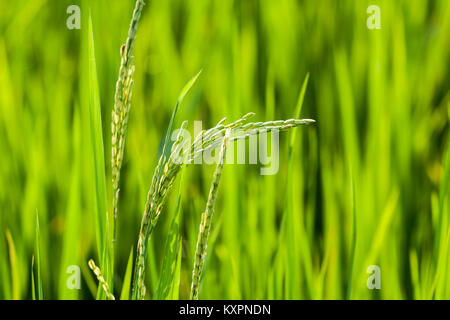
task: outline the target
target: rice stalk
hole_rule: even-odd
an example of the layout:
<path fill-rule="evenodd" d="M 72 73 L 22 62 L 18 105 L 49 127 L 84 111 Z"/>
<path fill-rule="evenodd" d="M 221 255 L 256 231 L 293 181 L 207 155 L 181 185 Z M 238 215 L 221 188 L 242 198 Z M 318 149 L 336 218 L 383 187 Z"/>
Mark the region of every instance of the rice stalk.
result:
<path fill-rule="evenodd" d="M 106 297 L 111 300 L 115 300 L 115 298 L 113 294 L 111 294 L 108 284 L 105 280 L 101 272 L 100 268 L 96 266 L 95 262 L 91 259 L 90 259 L 88 263 L 88 264 L 90 268 L 93 272 L 97 278 L 97 279 L 101 285 L 106 294 Z"/>
<path fill-rule="evenodd" d="M 137 254 L 135 268 L 133 290 L 133 299 L 143 299 L 145 294 L 142 290 L 144 288 L 144 270 L 145 266 L 144 261 L 146 256 L 148 240 L 152 230 L 151 226 L 149 223 L 155 215 L 155 211 L 158 217 L 167 193 L 163 193 L 161 197 L 158 191 L 163 177 L 167 175 L 167 160 L 165 154 L 169 144 L 169 137 L 172 132 L 175 117 L 184 98 L 201 73 L 201 69 L 195 76 L 191 78 L 181 91 L 171 117 L 164 141 L 162 152 L 158 165 L 153 176 L 151 188 L 148 194 L 138 239 Z M 169 186 L 173 183 L 177 174 L 181 168 L 180 166 L 173 175 L 173 179 Z M 152 204 L 158 204 L 159 198 L 162 198 L 158 207 Z"/>
<path fill-rule="evenodd" d="M 225 156 L 228 136 L 231 130 L 232 129 L 228 128 L 224 137 L 219 157 L 219 161 L 216 167 L 213 177 L 205 212 L 202 214 L 195 255 L 194 266 L 192 274 L 192 279 L 190 297 L 191 300 L 198 300 L 200 283 L 204 264 L 205 262 L 207 247 L 207 243 L 210 231 L 212 219 L 214 211 L 214 206 L 218 191 L 218 188 L 222 172 Z"/>
<path fill-rule="evenodd" d="M 21 278 L 19 274 L 17 256 L 14 241 L 9 229 L 6 229 L 6 232 L 5 232 L 8 248 L 10 264 L 11 275 L 12 289 L 12 300 L 20 300 L 20 289 L 21 285 L 20 280 Z"/>
<path fill-rule="evenodd" d="M 190 147 L 185 146 L 188 142 L 182 140 L 180 134 L 172 146 L 170 155 L 168 156 L 163 152 L 155 169 L 150 189 L 148 193 L 141 225 L 137 248 L 137 255 L 135 269 L 135 279 L 133 289 L 133 299 L 144 299 L 144 293 L 139 291 L 143 288 L 146 251 L 148 238 L 157 223 L 168 194 L 174 184 L 175 180 L 183 165 L 191 162 L 196 156 L 202 153 L 219 147 L 223 140 L 224 133 L 228 135 L 227 140 L 230 142 L 273 130 L 286 131 L 300 125 L 310 124 L 316 121 L 308 119 L 293 119 L 251 123 L 243 124 L 255 113 L 248 113 L 241 118 L 227 125 L 223 125 L 224 118 L 215 127 L 203 131 L 195 137 L 193 142 Z M 186 127 L 186 122 L 183 122 L 181 129 Z"/>
<path fill-rule="evenodd" d="M 120 48 L 121 62 L 118 79 L 116 83 L 115 101 L 112 113 L 112 174 L 113 196 L 113 233 L 111 246 L 112 248 L 112 266 L 114 266 L 114 251 L 117 234 L 117 220 L 119 193 L 120 172 L 122 165 L 125 143 L 130 105 L 132 94 L 133 81 L 132 77 L 135 69 L 134 62 L 133 52 L 137 29 L 138 24 L 144 4 L 144 0 L 137 0 L 131 21 L 126 42 Z"/>

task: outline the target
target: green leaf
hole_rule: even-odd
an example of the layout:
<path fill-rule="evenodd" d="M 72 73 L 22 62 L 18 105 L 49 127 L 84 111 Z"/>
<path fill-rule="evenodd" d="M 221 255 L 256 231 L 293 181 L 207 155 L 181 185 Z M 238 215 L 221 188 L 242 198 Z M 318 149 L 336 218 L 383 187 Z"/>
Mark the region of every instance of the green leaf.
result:
<path fill-rule="evenodd" d="M 15 300 L 19 300 L 20 298 L 20 279 L 18 271 L 17 261 L 17 257 L 14 242 L 11 234 L 9 230 L 7 228 L 6 230 L 6 237 L 8 245 L 10 262 L 10 266 L 12 282 L 12 299 Z"/>
<path fill-rule="evenodd" d="M 194 77 L 192 77 L 184 87 L 181 92 L 178 98 L 178 104 L 182 104 L 181 103 L 185 96 L 189 91 L 200 75 L 202 71 L 201 69 Z"/>
<path fill-rule="evenodd" d="M 102 131 L 101 109 L 96 68 L 94 44 L 91 15 L 89 17 L 88 39 L 89 75 L 89 113 L 90 133 L 93 161 L 95 176 L 95 192 L 96 214 L 96 233 L 98 250 L 101 263 L 100 268 L 104 274 L 106 280 L 111 289 L 112 278 L 109 267 L 108 258 L 107 242 L 108 238 L 107 234 L 109 229 L 107 215 L 107 206 L 106 183 L 104 157 L 104 149 Z M 100 298 L 104 298 L 104 294 L 102 293 Z M 103 293 L 102 289 L 98 291 Z"/>
<path fill-rule="evenodd" d="M 171 299 L 174 285 L 178 280 L 176 280 L 177 274 L 177 270 L 178 256 L 180 248 L 179 231 L 179 220 L 181 208 L 181 194 L 182 178 L 181 176 L 179 187 L 176 206 L 167 238 L 165 246 L 165 252 L 163 260 L 161 275 L 155 295 L 155 299 L 162 300 Z"/>
<path fill-rule="evenodd" d="M 296 119 L 300 119 L 301 112 L 307 87 L 309 79 L 309 71 L 306 75 L 301 88 L 297 102 L 297 104 L 295 110 L 295 114 L 294 118 Z M 295 139 L 296 134 L 296 130 L 292 130 L 291 134 L 290 145 L 290 150 L 292 149 Z"/>
<path fill-rule="evenodd" d="M 42 282 L 41 277 L 41 273 L 40 252 L 40 233 L 39 220 L 38 213 L 36 210 L 36 227 L 35 225 L 36 231 L 36 237 L 35 241 L 36 249 L 36 254 L 37 274 L 37 278 L 38 296 L 38 300 L 43 300 Z"/>
<path fill-rule="evenodd" d="M 36 300 L 35 288 L 34 271 L 34 255 L 32 255 L 31 270 L 31 279 L 32 295 L 32 300 Z"/>
<path fill-rule="evenodd" d="M 430 292 L 430 298 L 434 296 L 437 299 L 445 298 L 445 290 L 447 284 L 444 277 L 446 277 L 445 270 L 448 270 L 448 250 L 450 239 L 450 218 L 448 205 L 446 205 L 446 201 L 448 198 L 448 190 L 450 178 L 450 138 L 446 149 L 443 161 L 443 174 L 439 190 L 438 211 L 438 219 L 435 230 L 435 252 L 434 256 L 435 264 L 435 274 L 433 283 Z"/>
<path fill-rule="evenodd" d="M 130 296 L 130 291 L 132 275 L 133 265 L 133 247 L 131 247 L 130 253 L 128 261 L 124 278 L 120 298 L 120 300 L 129 300 Z"/>
<path fill-rule="evenodd" d="M 200 74 L 201 74 L 202 70 L 201 70 L 194 76 L 193 76 L 183 88 L 180 93 L 176 104 L 171 117 L 165 139 L 163 147 L 162 156 L 164 156 L 166 151 L 166 150 L 170 149 L 168 148 L 170 137 L 172 130 L 175 117 L 178 112 L 179 107 L 181 104 L 185 96 L 191 88 L 196 81 Z M 159 177 L 161 173 L 164 166 L 161 166 L 159 172 Z"/>
<path fill-rule="evenodd" d="M 304 267 L 305 273 L 306 287 L 309 292 L 311 298 L 314 298 L 313 275 L 310 244 L 306 234 L 306 230 L 302 216 L 296 214 L 294 207 L 295 200 L 293 179 L 294 173 L 294 146 L 296 134 L 296 130 L 290 131 L 290 139 L 288 151 L 288 163 L 286 187 L 286 205 L 283 219 L 285 231 L 285 252 L 286 280 L 285 293 L 287 299 L 295 299 L 300 297 L 303 289 L 300 286 L 302 280 L 298 270 Z M 295 110 L 294 118 L 300 118 L 301 111 L 310 74 L 306 74 L 300 91 Z"/>
<path fill-rule="evenodd" d="M 179 242 L 178 246 L 179 248 L 177 257 L 177 261 L 173 280 L 172 291 L 171 299 L 174 300 L 178 300 L 180 295 L 180 287 L 181 271 L 181 267 L 182 247 L 182 241 L 181 236 L 178 241 Z"/>
<path fill-rule="evenodd" d="M 347 290 L 347 299 L 351 299 L 352 287 L 353 275 L 354 271 L 355 255 L 356 249 L 357 231 L 356 226 L 357 228 L 356 219 L 356 208 L 355 187 L 351 166 L 350 168 L 351 185 L 352 207 L 353 218 L 352 225 L 352 241 L 350 261 L 349 278 Z"/>
<path fill-rule="evenodd" d="M 81 236 L 82 215 L 80 214 L 81 210 L 80 182 L 81 178 L 81 159 L 83 147 L 81 137 L 82 128 L 80 114 L 77 108 L 74 113 L 73 128 L 74 162 L 70 175 L 69 196 L 64 218 L 65 224 L 70 227 L 66 228 L 63 234 L 61 254 L 61 263 L 59 275 L 59 299 L 66 300 L 76 300 L 79 296 L 80 290 L 69 289 L 67 285 L 67 268 L 72 265 L 80 265 L 79 248 L 79 240 Z"/>
<path fill-rule="evenodd" d="M 180 94 L 178 100 L 172 113 L 172 114 L 166 134 L 161 157 L 164 157 L 165 153 L 168 148 L 170 135 L 171 135 L 174 121 L 176 115 L 178 111 L 180 105 L 183 99 L 189 90 L 193 85 L 200 74 L 201 72 L 200 70 L 195 76 L 191 78 L 187 84 L 185 85 Z M 166 160 L 165 159 L 159 169 L 158 174 L 157 182 L 155 190 L 158 190 L 161 176 Z M 152 211 L 151 215 L 151 217 L 153 213 Z M 147 235 L 146 239 L 147 237 L 148 239 L 148 233 Z"/>

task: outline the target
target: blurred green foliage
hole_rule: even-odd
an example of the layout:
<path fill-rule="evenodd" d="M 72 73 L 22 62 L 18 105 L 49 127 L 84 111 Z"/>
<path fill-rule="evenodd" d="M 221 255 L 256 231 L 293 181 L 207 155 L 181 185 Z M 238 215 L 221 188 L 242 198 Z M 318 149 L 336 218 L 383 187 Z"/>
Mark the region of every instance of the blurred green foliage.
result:
<path fill-rule="evenodd" d="M 122 175 L 114 294 L 119 297 L 131 248 L 136 246 L 141 216 L 166 129 L 179 92 L 188 79 L 203 67 L 203 72 L 178 114 L 175 126 L 188 119 L 191 131 L 195 120 L 202 120 L 205 129 L 225 117 L 232 121 L 253 110 L 258 121 L 292 118 L 305 74 L 311 72 L 301 116 L 318 120 L 314 127 L 298 127 L 291 154 L 288 160 L 289 133 L 280 133 L 280 170 L 276 176 L 261 176 L 257 165 L 225 165 L 208 248 L 207 266 L 199 295 L 203 299 L 344 299 L 407 299 L 450 298 L 450 257 L 448 250 L 450 217 L 448 187 L 450 160 L 449 145 L 450 67 L 450 3 L 446 0 L 363 1 L 305 0 L 147 0 L 139 27 L 135 50 L 135 79 Z M 99 261 L 96 243 L 95 176 L 88 128 L 89 80 L 87 31 L 89 11 L 92 15 L 96 63 L 102 115 L 108 200 L 111 196 L 111 142 L 110 123 L 120 59 L 119 50 L 125 39 L 135 1 L 0 0 L 0 299 L 31 298 L 31 262 L 36 246 L 35 215 L 39 211 L 40 237 L 40 276 L 45 299 L 90 299 L 96 297 L 96 284 L 86 262 L 91 258 Z M 180 231 L 182 243 L 180 298 L 188 298 L 200 215 L 204 209 L 214 166 L 188 166 L 181 189 Z M 149 298 L 153 297 L 158 285 L 169 224 L 177 202 L 177 192 L 173 192 L 150 241 L 146 283 Z M 78 264 L 83 272 L 81 290 L 68 290 L 66 267 Z M 68 5 L 79 4 L 82 18 L 80 31 L 66 28 Z M 369 290 L 366 285 L 368 265 L 381 266 L 381 290 Z M 371 30 L 366 27 L 368 5 L 379 5 L 381 14 L 381 29 Z"/>

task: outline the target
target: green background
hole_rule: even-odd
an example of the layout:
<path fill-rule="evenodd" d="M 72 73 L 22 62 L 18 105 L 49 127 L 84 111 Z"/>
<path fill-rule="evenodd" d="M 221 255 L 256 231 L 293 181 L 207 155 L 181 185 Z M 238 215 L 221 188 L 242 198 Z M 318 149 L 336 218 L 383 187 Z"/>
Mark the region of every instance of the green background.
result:
<path fill-rule="evenodd" d="M 148 0 L 139 25 L 134 56 L 136 69 L 121 184 L 117 265 L 114 295 L 119 295 L 131 247 L 135 248 L 143 209 L 166 129 L 180 90 L 193 75 L 203 68 L 201 76 L 184 101 L 174 126 L 188 119 L 190 131 L 194 120 L 202 120 L 204 128 L 213 126 L 224 117 L 232 121 L 249 112 L 256 112 L 255 121 L 293 118 L 303 78 L 311 73 L 301 117 L 316 119 L 316 125 L 297 128 L 292 160 L 288 162 L 288 143 L 292 132 L 280 133 L 280 171 L 274 176 L 260 176 L 258 165 L 225 165 L 208 248 L 207 264 L 200 293 L 201 299 L 411 299 L 450 298 L 450 279 L 448 183 L 449 179 L 448 135 L 450 96 L 450 3 L 446 0 L 373 1 L 213 0 Z M 96 244 L 94 175 L 86 105 L 89 101 L 87 39 L 89 11 L 92 17 L 103 126 L 108 205 L 111 206 L 111 114 L 120 61 L 119 48 L 125 40 L 135 1 L 0 0 L 0 299 L 31 299 L 31 259 L 36 253 L 35 216 L 38 211 L 40 223 L 40 259 L 44 299 L 96 298 L 96 281 L 86 262 L 91 258 L 99 262 Z M 214 166 L 188 166 L 183 178 L 181 227 L 182 247 L 180 298 L 188 298 L 200 215 L 204 211 Z M 158 283 L 170 219 L 176 203 L 176 186 L 152 235 L 146 275 L 147 298 L 152 298 Z M 71 265 L 81 266 L 81 290 L 66 289 L 66 268 Z M 73 3 L 81 7 L 81 30 L 68 30 L 66 8 Z M 371 30 L 366 27 L 368 5 L 378 5 L 381 11 L 381 29 Z M 366 285 L 369 265 L 381 267 L 381 290 L 369 290 Z"/>

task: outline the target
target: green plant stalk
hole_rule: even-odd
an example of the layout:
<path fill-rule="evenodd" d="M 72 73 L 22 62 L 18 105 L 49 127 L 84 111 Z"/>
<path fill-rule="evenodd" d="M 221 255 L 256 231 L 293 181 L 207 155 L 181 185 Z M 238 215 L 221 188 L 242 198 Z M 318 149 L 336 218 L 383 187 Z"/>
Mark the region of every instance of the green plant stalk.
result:
<path fill-rule="evenodd" d="M 11 270 L 12 292 L 12 299 L 15 300 L 19 300 L 20 298 L 20 278 L 17 266 L 17 258 L 14 241 L 9 229 L 6 229 L 6 236 L 9 252 L 10 266 Z"/>
<path fill-rule="evenodd" d="M 167 160 L 165 153 L 168 148 L 169 142 L 169 137 L 172 131 L 175 117 L 184 98 L 201 73 L 201 69 L 195 76 L 191 78 L 183 88 L 179 96 L 171 117 L 165 139 L 161 156 L 159 160 L 158 165 L 155 170 L 150 189 L 148 193 L 138 239 L 136 260 L 135 267 L 132 299 L 143 299 L 145 295 L 144 277 L 145 259 L 147 253 L 148 241 L 150 235 L 157 222 L 168 193 L 171 188 L 182 165 L 175 162 L 173 158 L 174 154 L 173 152 Z M 174 146 L 175 148 L 180 142 L 181 136 L 179 136 Z"/>
<path fill-rule="evenodd" d="M 130 253 L 123 282 L 120 298 L 120 300 L 129 300 L 130 296 L 130 291 L 132 279 L 133 263 L 133 246 L 130 251 Z"/>
<path fill-rule="evenodd" d="M 32 296 L 32 300 L 36 300 L 35 279 L 34 281 L 34 255 L 32 255 L 31 270 L 31 282 Z"/>
<path fill-rule="evenodd" d="M 355 189 L 353 177 L 352 172 L 350 167 L 351 186 L 352 204 L 352 212 L 353 216 L 352 225 L 352 240 L 350 258 L 349 277 L 347 291 L 347 300 L 351 299 L 354 268 L 355 261 L 356 243 L 357 239 L 356 210 L 356 204 Z"/>
<path fill-rule="evenodd" d="M 202 214 L 200 226 L 196 248 L 194 264 L 192 275 L 192 279 L 190 297 L 191 300 L 198 300 L 199 296 L 199 290 L 203 268 L 205 261 L 207 249 L 207 243 L 211 227 L 212 219 L 214 211 L 214 206 L 218 192 L 218 188 L 223 168 L 224 161 L 226 153 L 227 140 L 231 129 L 227 129 L 222 145 L 219 157 L 219 162 L 216 167 L 213 177 L 205 212 Z"/>
<path fill-rule="evenodd" d="M 41 268 L 40 247 L 40 229 L 38 212 L 36 209 L 36 237 L 35 241 L 36 249 L 36 254 L 37 274 L 37 278 L 38 284 L 37 282 L 38 294 L 38 300 L 43 300 L 42 280 L 41 275 Z"/>
<path fill-rule="evenodd" d="M 96 210 L 96 233 L 99 258 L 106 278 L 108 282 L 112 282 L 112 275 L 110 267 L 110 260 L 109 231 L 111 219 L 108 219 L 106 181 L 104 158 L 104 149 L 102 127 L 101 112 L 100 95 L 97 76 L 94 44 L 92 22 L 91 16 L 89 16 L 88 39 L 88 66 L 89 74 L 88 78 L 89 88 L 89 101 L 87 114 L 89 125 L 90 140 L 92 153 L 92 165 L 93 167 L 95 194 L 94 198 Z M 98 290 L 97 298 L 102 299 L 102 291 Z"/>
<path fill-rule="evenodd" d="M 179 136 L 173 145 L 170 155 L 166 157 L 165 153 L 167 142 L 173 123 L 172 118 L 169 125 L 169 129 L 166 135 L 166 141 L 164 145 L 163 151 L 153 175 L 152 182 L 149 192 L 148 192 L 138 240 L 133 286 L 133 292 L 132 299 L 137 299 L 139 300 L 144 298 L 144 277 L 145 261 L 148 239 L 158 221 L 168 194 L 170 190 L 173 186 L 174 182 L 184 163 L 188 163 L 197 155 L 208 150 L 219 147 L 224 134 L 228 134 L 227 141 L 232 141 L 240 139 L 244 139 L 250 136 L 271 130 L 288 130 L 300 125 L 314 123 L 314 120 L 305 119 L 301 120 L 295 119 L 262 122 L 243 124 L 255 113 L 248 113 L 238 120 L 231 123 L 225 126 L 221 123 L 226 119 L 223 119 L 214 127 L 200 133 L 194 140 L 190 148 L 185 147 L 186 142 L 180 140 L 182 136 Z M 176 112 L 184 94 L 182 94 L 178 102 L 174 112 Z M 191 80 L 187 87 L 191 86 L 193 81 Z M 186 123 L 183 123 L 182 128 L 184 128 Z M 185 152 L 180 155 L 181 150 Z M 196 80 L 197 75 L 192 80 Z M 179 160 L 181 155 L 182 162 Z"/>
<path fill-rule="evenodd" d="M 145 260 L 149 236 L 157 222 L 169 191 L 172 187 L 178 173 L 181 169 L 182 165 L 176 165 L 173 161 L 168 161 L 164 167 L 163 173 L 161 173 L 162 164 L 165 157 L 162 155 L 156 168 L 154 174 L 152 181 L 152 185 L 148 194 L 140 229 L 137 247 L 137 254 L 135 268 L 132 298 L 140 300 L 144 298 L 145 294 L 144 279 Z"/>
<path fill-rule="evenodd" d="M 116 83 L 115 102 L 112 114 L 112 174 L 113 196 L 113 226 L 111 244 L 111 271 L 114 275 L 115 244 L 117 237 L 117 221 L 119 192 L 120 172 L 122 165 L 130 106 L 132 93 L 134 66 L 133 52 L 137 29 L 138 24 L 144 4 L 144 0 L 137 0 L 128 32 L 128 37 L 125 44 L 120 48 L 121 62 L 118 79 Z"/>

